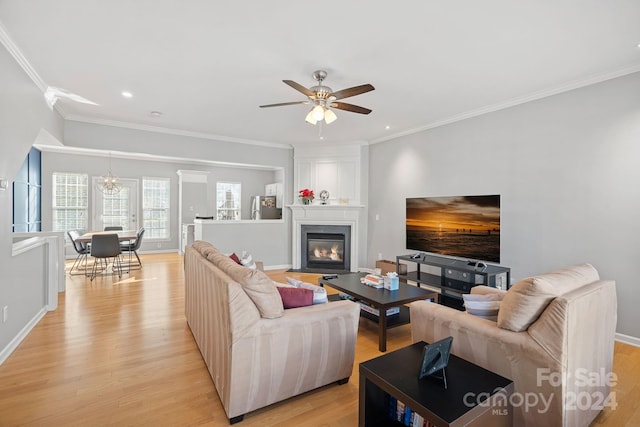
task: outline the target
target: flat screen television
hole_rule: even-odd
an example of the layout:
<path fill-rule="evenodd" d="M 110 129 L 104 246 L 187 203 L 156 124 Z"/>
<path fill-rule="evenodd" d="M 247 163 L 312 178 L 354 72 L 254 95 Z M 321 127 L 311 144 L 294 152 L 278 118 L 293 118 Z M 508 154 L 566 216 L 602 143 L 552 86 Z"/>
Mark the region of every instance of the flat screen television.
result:
<path fill-rule="evenodd" d="M 481 196 L 437 197 L 406 198 L 406 248 L 410 250 L 446 255 L 477 261 L 500 263 L 500 195 L 485 195 Z"/>

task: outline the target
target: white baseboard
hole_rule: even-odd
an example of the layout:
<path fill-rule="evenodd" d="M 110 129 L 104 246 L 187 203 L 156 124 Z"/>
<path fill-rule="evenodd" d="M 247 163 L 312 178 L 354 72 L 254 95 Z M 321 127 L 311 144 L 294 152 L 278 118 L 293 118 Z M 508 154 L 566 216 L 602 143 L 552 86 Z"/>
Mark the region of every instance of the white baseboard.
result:
<path fill-rule="evenodd" d="M 149 254 L 171 253 L 179 253 L 179 250 L 175 248 L 171 249 L 166 249 L 152 250 L 138 251 L 139 256 L 140 255 Z"/>
<path fill-rule="evenodd" d="M 39 311 L 23 328 L 9 343 L 5 348 L 0 351 L 0 365 L 2 365 L 7 358 L 13 353 L 18 346 L 27 336 L 31 331 L 44 316 L 47 312 L 47 307 L 42 307 Z"/>
<path fill-rule="evenodd" d="M 290 264 L 288 265 L 274 265 L 264 266 L 264 270 L 266 271 L 271 270 L 278 270 L 282 269 L 287 270 L 293 267 Z"/>
<path fill-rule="evenodd" d="M 631 345 L 636 347 L 640 347 L 640 338 L 627 335 L 619 333 L 615 333 L 615 340 L 623 343 Z"/>

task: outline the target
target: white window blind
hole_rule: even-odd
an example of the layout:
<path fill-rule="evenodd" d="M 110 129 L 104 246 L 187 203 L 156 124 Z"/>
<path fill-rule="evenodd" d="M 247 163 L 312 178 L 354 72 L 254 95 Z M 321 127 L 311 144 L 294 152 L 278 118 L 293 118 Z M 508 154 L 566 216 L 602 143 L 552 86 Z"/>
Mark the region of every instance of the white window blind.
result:
<path fill-rule="evenodd" d="M 143 178 L 143 225 L 145 229 L 145 238 L 169 239 L 170 235 L 170 219 L 169 215 L 170 201 L 170 179 L 166 178 Z"/>
<path fill-rule="evenodd" d="M 220 182 L 216 182 L 217 218 L 219 220 L 241 220 L 241 183 Z"/>
<path fill-rule="evenodd" d="M 88 175 L 84 174 L 68 173 L 53 173 L 53 210 L 52 227 L 53 231 L 64 231 L 74 230 L 87 231 L 88 203 Z"/>

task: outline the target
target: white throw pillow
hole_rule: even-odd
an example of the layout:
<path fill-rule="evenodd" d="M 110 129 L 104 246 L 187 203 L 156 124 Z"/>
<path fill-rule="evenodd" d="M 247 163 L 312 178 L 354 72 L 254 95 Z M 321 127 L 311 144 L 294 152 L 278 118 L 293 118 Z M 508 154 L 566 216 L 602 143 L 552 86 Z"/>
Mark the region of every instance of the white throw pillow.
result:
<path fill-rule="evenodd" d="M 490 320 L 497 321 L 499 310 L 503 295 L 499 294 L 463 294 L 464 305 L 467 312 L 470 314 Z"/>
<path fill-rule="evenodd" d="M 253 269 L 256 269 L 257 267 L 252 257 L 248 252 L 244 251 L 243 251 L 241 256 L 240 258 L 241 264 L 245 267 Z"/>

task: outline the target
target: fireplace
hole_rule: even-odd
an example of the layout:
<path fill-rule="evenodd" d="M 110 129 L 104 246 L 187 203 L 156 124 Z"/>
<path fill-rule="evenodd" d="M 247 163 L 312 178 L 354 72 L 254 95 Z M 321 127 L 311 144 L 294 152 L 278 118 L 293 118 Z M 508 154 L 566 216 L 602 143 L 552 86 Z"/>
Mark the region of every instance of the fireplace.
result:
<path fill-rule="evenodd" d="M 351 251 L 351 227 L 340 225 L 303 225 L 301 227 L 301 269 L 310 272 L 345 272 L 350 271 Z"/>

